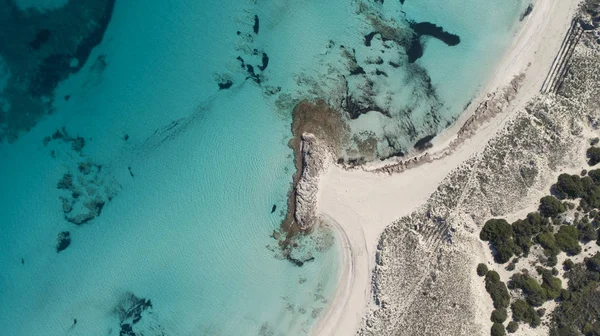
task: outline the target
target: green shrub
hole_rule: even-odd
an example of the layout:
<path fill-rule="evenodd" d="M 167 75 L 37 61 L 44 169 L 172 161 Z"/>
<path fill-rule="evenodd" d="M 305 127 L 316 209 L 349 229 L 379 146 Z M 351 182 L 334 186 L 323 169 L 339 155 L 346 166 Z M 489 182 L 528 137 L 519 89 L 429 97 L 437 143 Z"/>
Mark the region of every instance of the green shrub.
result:
<path fill-rule="evenodd" d="M 489 219 L 484 225 L 480 233 L 480 239 L 484 241 L 490 241 L 492 242 L 502 240 L 507 240 L 511 238 L 513 234 L 512 230 L 512 226 L 504 219 Z"/>
<path fill-rule="evenodd" d="M 477 273 L 479 277 L 485 276 L 488 271 L 488 269 L 486 265 L 482 263 L 479 263 L 477 267 Z"/>
<path fill-rule="evenodd" d="M 552 187 L 555 192 L 560 199 L 571 198 L 577 198 L 581 196 L 583 189 L 581 184 L 580 177 L 576 175 L 563 174 L 559 175 L 557 183 Z"/>
<path fill-rule="evenodd" d="M 552 271 L 546 270 L 542 274 L 542 288 L 546 291 L 546 295 L 547 299 L 555 299 L 559 297 L 561 292 L 562 286 L 562 281 L 558 278 L 552 275 Z"/>
<path fill-rule="evenodd" d="M 563 269 L 566 271 L 568 271 L 573 268 L 574 264 L 572 260 L 570 259 L 566 259 L 563 263 Z"/>
<path fill-rule="evenodd" d="M 587 222 L 583 223 L 583 222 L 578 224 L 577 228 L 579 231 L 578 239 L 583 242 L 586 243 L 593 240 L 596 240 L 598 237 L 597 233 L 592 224 L 592 223 Z"/>
<path fill-rule="evenodd" d="M 517 331 L 518 329 L 519 324 L 518 323 L 514 321 L 510 321 L 507 326 L 506 329 L 507 332 L 509 333 L 513 333 Z"/>
<path fill-rule="evenodd" d="M 581 251 L 581 247 L 578 240 L 579 232 L 577 228 L 573 226 L 569 226 L 563 225 L 555 235 L 556 245 L 563 251 L 570 255 L 578 255 Z"/>
<path fill-rule="evenodd" d="M 550 328 L 550 335 L 600 335 L 600 323 L 598 319 L 600 312 L 600 292 L 598 289 L 599 272 L 594 271 L 600 269 L 600 253 L 593 256 L 595 257 L 585 259 L 585 266 L 581 263 L 577 263 L 565 275 L 569 280 L 569 291 L 565 290 L 561 290 L 561 300 L 558 305 L 553 311 Z"/>
<path fill-rule="evenodd" d="M 556 239 L 554 234 L 550 232 L 543 232 L 545 233 L 540 233 L 536 238 L 536 242 L 542 246 L 545 250 L 549 251 L 549 255 L 550 254 L 556 255 L 560 253 L 560 249 L 557 244 Z"/>
<path fill-rule="evenodd" d="M 547 290 L 542 287 L 536 280 L 527 274 L 515 273 L 511 278 L 508 284 L 508 288 L 515 289 L 517 288 L 522 290 L 525 296 L 528 303 L 534 306 L 541 306 L 547 299 Z"/>
<path fill-rule="evenodd" d="M 497 323 L 503 323 L 507 318 L 507 311 L 505 308 L 501 308 L 493 311 L 491 315 L 491 321 Z"/>
<path fill-rule="evenodd" d="M 545 265 L 549 267 L 552 267 L 556 266 L 558 262 L 557 255 L 555 254 L 550 253 L 549 255 L 548 253 L 547 261 L 546 259 Z"/>
<path fill-rule="evenodd" d="M 590 170 L 587 175 L 593 180 L 596 185 L 600 184 L 600 169 L 596 169 L 594 170 Z"/>
<path fill-rule="evenodd" d="M 540 323 L 540 319 L 537 313 L 525 300 L 519 299 L 514 302 L 511 306 L 512 313 L 514 321 L 520 322 L 524 322 L 529 323 L 533 327 L 537 327 Z"/>
<path fill-rule="evenodd" d="M 565 207 L 556 197 L 552 196 L 546 196 L 541 198 L 540 202 L 539 211 L 542 216 L 547 217 L 554 217 L 557 215 L 566 211 Z"/>
<path fill-rule="evenodd" d="M 592 166 L 593 166 L 600 162 L 600 148 L 594 147 L 589 147 L 586 153 L 588 160 L 589 165 Z"/>
<path fill-rule="evenodd" d="M 504 282 L 500 281 L 500 278 L 498 273 L 494 271 L 488 271 L 486 275 L 485 282 L 485 286 L 486 290 L 490 295 L 491 299 L 493 300 L 494 308 L 498 309 L 503 308 L 508 308 L 510 301 L 510 295 L 506 286 Z"/>
<path fill-rule="evenodd" d="M 495 323 L 492 325 L 491 332 L 491 336 L 502 336 L 506 335 L 505 329 L 502 323 Z"/>
<path fill-rule="evenodd" d="M 584 259 L 587 269 L 592 272 L 600 272 L 600 252 L 597 252 L 593 257 L 587 258 Z"/>
<path fill-rule="evenodd" d="M 489 219 L 484 225 L 480 234 L 480 239 L 484 241 L 490 241 L 491 245 L 496 251 L 494 258 L 497 263 L 503 264 L 512 258 L 515 252 L 519 253 L 523 251 L 514 243 L 512 238 L 513 234 L 512 227 L 505 219 Z"/>

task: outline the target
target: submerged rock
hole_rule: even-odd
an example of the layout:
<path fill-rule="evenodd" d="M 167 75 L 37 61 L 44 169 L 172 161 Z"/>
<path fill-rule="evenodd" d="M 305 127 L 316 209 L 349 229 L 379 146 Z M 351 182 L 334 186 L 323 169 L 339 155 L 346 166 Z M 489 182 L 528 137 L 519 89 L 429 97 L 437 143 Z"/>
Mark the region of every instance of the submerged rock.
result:
<path fill-rule="evenodd" d="M 151 300 L 138 297 L 132 293 L 127 293 L 122 298 L 114 309 L 114 312 L 117 316 L 119 320 L 120 336 L 130 336 L 145 335 L 144 330 L 138 330 L 136 333 L 136 326 L 149 311 L 153 308 Z M 165 335 L 158 330 L 162 329 L 159 324 L 156 326 L 150 326 L 150 330 L 158 332 L 156 335 Z"/>
<path fill-rule="evenodd" d="M 56 251 L 59 253 L 64 250 L 69 246 L 71 242 L 70 233 L 69 231 L 64 231 L 60 233 L 59 232 L 57 239 Z"/>
<path fill-rule="evenodd" d="M 71 190 L 73 189 L 73 175 L 68 173 L 65 173 L 62 178 L 58 181 L 57 186 L 58 189 Z"/>

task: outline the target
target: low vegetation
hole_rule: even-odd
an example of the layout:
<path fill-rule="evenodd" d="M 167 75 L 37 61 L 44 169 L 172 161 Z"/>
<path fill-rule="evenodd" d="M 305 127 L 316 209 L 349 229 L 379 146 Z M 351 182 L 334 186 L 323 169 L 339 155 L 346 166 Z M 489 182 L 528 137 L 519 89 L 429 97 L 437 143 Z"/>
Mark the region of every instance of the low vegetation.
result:
<path fill-rule="evenodd" d="M 568 283 L 565 288 L 556 268 L 558 257 L 563 252 L 568 256 L 576 256 L 582 253 L 582 243 L 593 241 L 600 245 L 598 228 L 600 224 L 600 169 L 582 171 L 580 175 L 560 174 L 551 189 L 552 195 L 541 197 L 538 211 L 530 213 L 524 218 L 511 223 L 501 218 L 494 218 L 487 221 L 480 232 L 480 239 L 489 242 L 496 263 L 503 264 L 510 262 L 505 268 L 512 274 L 506 286 L 497 272 L 489 269 L 484 263 L 477 266 L 477 274 L 485 277 L 485 287 L 493 301 L 495 309 L 489 318 L 493 323 L 490 335 L 503 335 L 517 332 L 520 322 L 535 328 L 541 324 L 541 319 L 547 311 L 542 306 L 548 301 L 557 301 L 557 306 L 549 317 L 550 336 L 585 335 L 600 335 L 600 253 L 584 258 L 582 262 L 577 263 L 568 258 L 562 263 L 563 279 Z M 536 253 L 536 276 L 526 269 L 516 271 L 520 259 L 528 257 L 532 249 L 536 244 L 544 254 Z M 600 148 L 592 147 L 586 153 L 590 166 L 600 163 Z M 510 316 L 512 320 L 503 325 Z"/>

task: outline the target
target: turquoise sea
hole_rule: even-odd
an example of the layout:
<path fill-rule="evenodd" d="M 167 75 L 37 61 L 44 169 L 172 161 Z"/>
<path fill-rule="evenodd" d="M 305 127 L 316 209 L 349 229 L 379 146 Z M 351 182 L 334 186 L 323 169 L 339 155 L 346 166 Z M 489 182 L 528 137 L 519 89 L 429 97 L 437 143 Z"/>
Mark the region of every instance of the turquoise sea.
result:
<path fill-rule="evenodd" d="M 334 105 L 347 93 L 387 112 L 364 112 L 348 121 L 355 135 L 374 134 L 379 140 L 393 136 L 393 149 L 378 144 L 381 156 L 395 150 L 407 151 L 419 138 L 439 132 L 456 118 L 483 85 L 514 33 L 527 1 L 484 2 L 476 0 L 361 1 L 349 0 L 133 1 L 113 0 L 1 0 L 0 70 L 0 335 L 306 335 L 330 301 L 338 278 L 338 245 L 327 230 L 316 230 L 310 250 L 314 259 L 298 266 L 282 257 L 273 235 L 284 215 L 294 167 L 289 143 L 292 106 L 301 99 L 324 98 Z M 422 56 L 409 63 L 407 42 L 424 21 L 444 28 L 421 33 Z M 364 37 L 384 25 L 396 32 L 397 40 L 374 35 L 368 47 Z M 435 35 L 442 31 L 460 37 L 460 43 L 451 46 Z M 358 63 L 365 73 L 351 74 L 352 62 Z M 96 39 L 87 56 L 81 46 Z M 97 34 L 104 17 L 107 25 Z"/>

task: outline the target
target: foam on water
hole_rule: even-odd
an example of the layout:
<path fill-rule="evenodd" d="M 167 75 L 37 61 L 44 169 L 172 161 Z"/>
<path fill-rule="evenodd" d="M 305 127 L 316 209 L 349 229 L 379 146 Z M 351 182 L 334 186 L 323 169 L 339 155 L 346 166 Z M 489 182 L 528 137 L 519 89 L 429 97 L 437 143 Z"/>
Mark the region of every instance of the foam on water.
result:
<path fill-rule="evenodd" d="M 100 45 L 94 49 L 83 69 L 58 85 L 53 102 L 54 111 L 11 144 L 0 144 L 0 219 L 0 328 L 6 335 L 117 335 L 123 321 L 115 311 L 130 292 L 153 303 L 133 329 L 146 335 L 305 335 L 334 292 L 339 266 L 336 246 L 312 252 L 316 259 L 299 267 L 281 258 L 271 233 L 278 228 L 286 207 L 286 197 L 294 168 L 288 143 L 291 108 L 300 98 L 322 98 L 335 102 L 347 63 L 340 50 L 354 48 L 359 62 L 377 54 L 364 48 L 364 37 L 372 28 L 356 2 L 275 0 L 267 3 L 180 0 L 174 3 L 155 0 L 143 2 L 117 1 L 111 22 Z M 431 21 L 461 36 L 461 45 L 451 48 L 429 37 L 423 57 L 416 62 L 427 70 L 444 106 L 442 120 L 452 120 L 477 89 L 508 40 L 522 4 L 516 0 L 509 5 L 481 5 L 475 0 L 439 4 L 435 1 L 407 1 L 403 8 L 388 1 L 378 11 L 398 20 Z M 79 227 L 65 220 L 60 197 L 70 197 L 56 185 L 66 172 L 87 188 L 106 190 L 107 199 L 100 216 Z M 389 119 L 372 111 L 354 122 L 353 128 L 377 133 L 389 126 Z M 250 78 L 236 56 L 257 68 L 263 52 L 269 55 L 268 69 L 260 73 L 260 86 Z M 85 148 L 77 152 L 70 142 L 43 139 L 63 127 L 71 137 L 85 137 Z M 389 85 L 413 85 L 410 71 L 399 67 Z M 61 231 L 71 231 L 71 246 L 56 254 L 56 236 Z M 96 180 L 80 173 L 81 161 L 103 166 Z M 396 100 L 415 100 L 410 91 L 399 91 Z M 254 14 L 260 18 L 259 34 L 253 34 Z M 219 90 L 218 84 L 232 81 L 230 89 Z M 374 47 L 384 48 L 381 41 L 373 40 Z M 35 2 L 37 7 L 56 2 Z M 476 23 L 482 12 L 491 13 Z"/>

